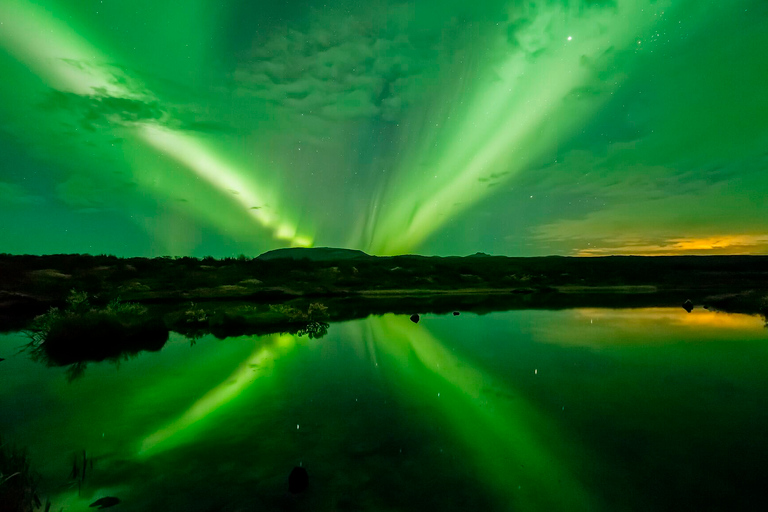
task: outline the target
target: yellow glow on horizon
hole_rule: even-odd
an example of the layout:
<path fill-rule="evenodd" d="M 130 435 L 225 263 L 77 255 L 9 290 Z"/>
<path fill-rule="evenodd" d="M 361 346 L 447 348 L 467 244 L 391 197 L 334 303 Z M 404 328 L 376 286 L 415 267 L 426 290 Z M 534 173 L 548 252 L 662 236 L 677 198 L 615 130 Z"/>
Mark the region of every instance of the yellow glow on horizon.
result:
<path fill-rule="evenodd" d="M 616 246 L 598 247 L 592 247 L 578 251 L 577 256 L 587 257 L 594 256 L 620 255 L 656 256 L 723 254 L 754 254 L 759 247 L 768 252 L 768 234 L 734 234 L 696 238 L 673 238 L 658 244 L 628 244 Z"/>

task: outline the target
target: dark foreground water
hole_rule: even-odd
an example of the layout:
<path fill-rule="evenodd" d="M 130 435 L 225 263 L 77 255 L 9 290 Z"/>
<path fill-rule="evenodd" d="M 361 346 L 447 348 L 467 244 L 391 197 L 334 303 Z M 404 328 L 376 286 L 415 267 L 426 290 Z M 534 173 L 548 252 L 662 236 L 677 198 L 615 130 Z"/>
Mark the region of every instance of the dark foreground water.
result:
<path fill-rule="evenodd" d="M 122 499 L 115 511 L 359 510 L 570 510 L 763 510 L 768 503 L 766 462 L 768 458 L 768 334 L 760 318 L 695 310 L 690 315 L 681 309 L 583 310 L 517 311 L 485 315 L 423 316 L 419 325 L 395 315 L 331 325 L 327 337 L 317 340 L 287 336 L 199 339 L 195 345 L 176 334 L 161 352 L 143 354 L 120 363 L 90 364 L 81 377 L 69 383 L 64 368 L 47 368 L 13 352 L 26 341 L 22 334 L 0 335 L 0 406 L 0 433 L 5 441 L 28 447 L 33 465 L 43 477 L 41 491 L 53 501 L 52 510 L 83 511 L 97 498 L 112 496 Z M 295 465 L 308 469 L 309 489 L 298 496 L 286 492 L 288 475 Z M 80 484 L 70 477 L 74 460 L 83 458 L 95 461 Z"/>

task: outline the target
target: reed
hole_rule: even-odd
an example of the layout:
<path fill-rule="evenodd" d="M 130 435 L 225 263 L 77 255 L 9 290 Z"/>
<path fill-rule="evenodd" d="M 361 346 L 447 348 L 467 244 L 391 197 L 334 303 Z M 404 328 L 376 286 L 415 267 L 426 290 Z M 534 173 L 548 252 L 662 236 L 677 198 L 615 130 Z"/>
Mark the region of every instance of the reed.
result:
<path fill-rule="evenodd" d="M 29 459 L 25 451 L 5 443 L 0 438 L 0 510 L 4 512 L 30 512 L 42 507 L 38 494 L 39 475 L 31 469 Z M 51 506 L 46 503 L 47 508 Z"/>

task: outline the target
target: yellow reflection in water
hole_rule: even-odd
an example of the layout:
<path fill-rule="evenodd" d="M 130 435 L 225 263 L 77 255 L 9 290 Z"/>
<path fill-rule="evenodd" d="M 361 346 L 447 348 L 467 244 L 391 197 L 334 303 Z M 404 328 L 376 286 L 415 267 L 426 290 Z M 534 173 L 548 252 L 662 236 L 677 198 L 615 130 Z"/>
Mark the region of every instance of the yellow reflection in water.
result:
<path fill-rule="evenodd" d="M 756 316 L 713 311 L 697 308 L 688 313 L 681 308 L 646 308 L 614 310 L 610 309 L 585 308 L 573 310 L 581 317 L 600 321 L 614 321 L 637 324 L 661 323 L 674 326 L 692 326 L 707 327 L 730 330 L 735 329 L 752 331 L 762 325 L 762 320 Z"/>
<path fill-rule="evenodd" d="M 689 314 L 681 307 L 666 308 L 610 309 L 587 308 L 564 311 L 556 323 L 544 318 L 546 312 L 530 312 L 532 323 L 528 328 L 536 341 L 561 345 L 591 347 L 597 349 L 630 345 L 640 347 L 654 345 L 684 343 L 697 343 L 719 340 L 725 335 L 742 339 L 755 339 L 764 337 L 763 318 L 756 316 L 718 312 L 696 308 Z"/>

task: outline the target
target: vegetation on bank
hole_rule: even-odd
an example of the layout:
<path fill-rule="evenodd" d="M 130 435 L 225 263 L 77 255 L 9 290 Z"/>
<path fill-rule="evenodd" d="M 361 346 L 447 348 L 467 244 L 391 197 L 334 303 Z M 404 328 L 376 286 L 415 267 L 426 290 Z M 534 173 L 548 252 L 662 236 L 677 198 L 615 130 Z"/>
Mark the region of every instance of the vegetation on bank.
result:
<path fill-rule="evenodd" d="M 0 512 L 30 512 L 38 509 L 42 506 L 37 490 L 40 478 L 38 474 L 31 469 L 29 459 L 24 451 L 5 443 L 0 437 Z M 50 503 L 46 503 L 46 512 L 50 507 Z"/>
<path fill-rule="evenodd" d="M 133 303 L 124 303 L 117 299 L 102 307 L 91 306 L 87 293 L 72 290 L 67 298 L 65 309 L 52 308 L 42 315 L 35 318 L 27 331 L 30 341 L 28 348 L 33 357 L 54 366 L 63 366 L 90 361 L 100 361 L 108 359 L 117 359 L 146 350 L 156 351 L 163 347 L 168 338 L 169 332 L 161 320 L 148 314 L 145 306 Z"/>
<path fill-rule="evenodd" d="M 286 333 L 317 339 L 325 335 L 329 327 L 327 306 L 314 302 L 304 306 L 297 304 L 208 304 L 201 306 L 194 303 L 174 309 L 150 308 L 144 305 L 114 300 L 102 307 L 92 305 L 86 292 L 71 290 L 64 308 L 51 308 L 45 313 L 34 318 L 26 332 L 30 340 L 26 348 L 33 358 L 52 366 L 68 366 L 68 379 L 75 379 L 83 374 L 89 362 L 108 360 L 116 362 L 134 356 L 140 351 L 159 351 L 168 340 L 170 330 L 183 334 L 193 341 L 204 335 L 212 334 L 222 339 L 232 336 Z"/>

